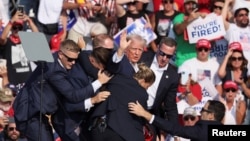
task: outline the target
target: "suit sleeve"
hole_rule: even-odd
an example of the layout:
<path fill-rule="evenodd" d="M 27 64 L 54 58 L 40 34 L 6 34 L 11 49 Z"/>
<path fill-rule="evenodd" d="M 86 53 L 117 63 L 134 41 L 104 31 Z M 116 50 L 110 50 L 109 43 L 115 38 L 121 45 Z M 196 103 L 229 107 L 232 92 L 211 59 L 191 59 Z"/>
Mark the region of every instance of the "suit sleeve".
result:
<path fill-rule="evenodd" d="M 178 123 L 178 113 L 176 101 L 176 96 L 178 84 L 178 79 L 177 79 L 173 80 L 173 81 L 166 94 L 166 96 L 164 100 L 164 112 L 165 112 L 167 117 L 166 118 L 170 121 Z"/>
<path fill-rule="evenodd" d="M 60 94 L 68 100 L 68 102 L 80 102 L 85 100 L 86 99 L 95 95 L 93 88 L 91 84 L 89 84 L 82 88 L 75 89 L 74 87 L 70 81 L 67 77 L 67 73 L 65 72 L 63 72 L 59 71 L 61 72 L 56 72 L 52 74 L 49 78 L 49 82 L 56 90 Z"/>
<path fill-rule="evenodd" d="M 157 127 L 172 135 L 174 135 L 186 138 L 193 140 L 198 140 L 203 134 L 204 129 L 199 126 L 196 125 L 192 126 L 184 126 L 180 125 L 180 124 L 165 120 L 156 116 L 152 124 Z M 207 132 L 206 130 L 205 132 Z"/>

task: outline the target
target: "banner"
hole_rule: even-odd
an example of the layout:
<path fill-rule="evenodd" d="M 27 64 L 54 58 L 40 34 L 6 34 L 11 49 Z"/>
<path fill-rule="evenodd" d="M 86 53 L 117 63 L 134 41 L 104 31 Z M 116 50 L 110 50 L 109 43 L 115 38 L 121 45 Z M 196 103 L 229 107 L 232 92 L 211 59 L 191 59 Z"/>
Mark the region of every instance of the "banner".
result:
<path fill-rule="evenodd" d="M 205 39 L 212 40 L 217 39 L 225 35 L 225 30 L 222 16 L 219 16 L 213 13 L 209 14 L 204 18 L 204 19 L 200 17 L 188 25 L 187 28 L 188 35 L 189 41 L 190 44 L 195 43 L 200 39 Z"/>
<path fill-rule="evenodd" d="M 68 14 L 67 27 L 67 31 L 71 29 L 73 27 L 77 20 L 75 15 L 73 11 L 74 10 L 70 10 Z M 63 27 L 62 22 L 61 24 L 61 20 L 59 23 L 58 32 L 62 31 Z"/>
<path fill-rule="evenodd" d="M 127 36 L 131 35 L 132 34 L 137 34 L 141 36 L 146 40 L 147 44 L 148 45 L 151 41 L 155 40 L 157 36 L 156 35 L 152 29 L 150 28 L 145 28 L 146 21 L 143 17 L 141 18 L 136 20 L 131 24 L 127 26 L 116 34 L 115 36 L 114 34 L 114 40 L 117 46 L 119 46 L 120 40 L 120 36 L 123 31 L 127 30 Z"/>

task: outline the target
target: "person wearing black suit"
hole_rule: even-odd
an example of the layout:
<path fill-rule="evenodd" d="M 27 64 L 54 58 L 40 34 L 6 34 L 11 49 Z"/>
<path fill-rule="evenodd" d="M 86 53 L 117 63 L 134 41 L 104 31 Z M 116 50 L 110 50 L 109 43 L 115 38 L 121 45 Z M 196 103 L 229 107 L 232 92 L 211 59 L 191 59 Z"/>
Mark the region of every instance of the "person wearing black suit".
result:
<path fill-rule="evenodd" d="M 97 79 L 91 83 L 90 82 L 86 73 L 81 67 L 79 63 L 75 60 L 75 65 L 71 69 L 67 71 L 67 74 L 61 74 L 58 72 L 50 78 L 54 81 L 49 83 L 55 87 L 58 87 L 57 91 L 59 91 L 58 95 L 59 103 L 58 109 L 56 113 L 52 115 L 52 125 L 63 141 L 80 141 L 88 140 L 88 135 L 84 134 L 87 132 L 80 132 L 86 129 L 87 121 L 86 121 L 88 114 L 89 109 L 94 106 L 94 104 L 98 103 L 105 100 L 110 94 L 108 91 L 98 92 L 98 89 L 111 78 L 101 71 L 104 68 L 99 67 L 99 71 L 97 75 Z M 70 97 L 64 96 L 70 91 L 76 93 L 80 92 L 79 94 L 82 96 L 87 95 L 83 99 L 79 98 L 74 100 L 74 96 Z M 92 52 L 92 54 L 104 54 L 104 51 L 109 56 L 109 50 L 103 48 L 103 50 L 97 49 Z M 66 81 L 70 87 L 68 89 L 64 89 L 68 86 L 62 86 L 62 81 Z M 67 54 L 62 51 L 66 48 L 60 48 L 61 53 L 59 51 L 58 56 L 59 58 L 62 53 L 64 53 L 63 55 Z M 61 86 L 58 86 L 59 82 Z"/>
<path fill-rule="evenodd" d="M 112 37 L 107 34 L 99 34 L 94 37 L 92 42 L 93 46 L 93 50 L 82 50 L 79 55 L 78 60 L 79 63 L 84 70 L 85 70 L 89 77 L 91 77 L 93 79 L 97 79 L 98 69 L 92 65 L 89 59 L 89 55 L 90 56 L 92 51 L 96 48 L 101 47 L 112 50 L 114 49 L 114 42 Z"/>
<path fill-rule="evenodd" d="M 61 43 L 60 50 L 53 54 L 54 62 L 50 63 L 50 62 L 39 64 L 35 71 L 34 71 L 25 85 L 33 86 L 34 82 L 40 81 L 43 74 L 45 83 L 43 89 L 44 94 L 43 99 L 44 103 L 43 104 L 42 111 L 40 111 L 40 104 L 38 103 L 40 100 L 39 94 L 30 94 L 31 97 L 33 97 L 33 101 L 30 101 L 29 106 L 29 112 L 35 111 L 34 116 L 30 117 L 28 122 L 27 128 L 24 134 L 28 140 L 32 141 L 36 140 L 45 141 L 53 141 L 52 129 L 49 123 L 48 118 L 44 115 L 51 115 L 52 121 L 53 126 L 58 134 L 61 135 L 67 136 L 66 140 L 74 138 L 73 140 L 77 140 L 77 133 L 74 129 L 73 132 L 71 127 L 76 127 L 74 126 L 79 123 L 70 122 L 75 119 L 69 119 L 62 108 L 62 105 L 66 103 L 78 103 L 86 100 L 86 103 L 90 103 L 91 108 L 91 97 L 95 96 L 95 93 L 100 86 L 105 83 L 110 79 L 106 74 L 99 72 L 99 76 L 97 80 L 91 84 L 87 80 L 86 76 L 81 77 L 81 82 L 73 80 L 73 79 L 70 73 L 71 68 L 78 69 L 74 67 L 79 53 L 79 47 L 74 41 L 70 40 L 66 40 Z M 83 75 L 84 71 L 78 70 L 79 75 Z M 40 125 L 40 112 L 42 113 L 42 122 Z M 86 111 L 87 107 L 82 106 L 82 111 Z M 41 73 L 41 67 L 43 67 L 44 73 L 45 74 Z M 68 125 L 61 125 L 66 124 Z M 66 127 L 62 128 L 59 127 Z"/>
<path fill-rule="evenodd" d="M 148 108 L 151 112 L 164 118 L 172 122 L 178 122 L 178 114 L 176 100 L 176 96 L 178 84 L 179 76 L 175 67 L 169 63 L 170 59 L 174 54 L 176 49 L 177 44 L 174 39 L 166 37 L 162 38 L 157 51 L 156 54 L 151 52 L 143 52 L 145 45 L 143 42 L 143 38 L 138 35 L 131 35 L 127 38 L 125 33 L 121 34 L 121 41 L 120 46 L 117 51 L 115 59 L 113 59 L 113 66 L 116 66 L 115 72 L 124 74 L 128 76 L 132 76 L 137 70 L 137 63 L 142 62 L 146 63 L 156 74 L 156 80 L 152 86 L 147 90 L 149 97 L 147 104 L 148 104 Z M 155 135 L 161 133 L 155 127 Z M 129 40 L 125 40 L 126 38 Z M 156 140 L 156 138 L 153 139 Z"/>
<path fill-rule="evenodd" d="M 138 68 L 139 70 L 135 73 L 133 77 L 128 76 L 120 74 L 116 74 L 106 85 L 106 88 L 111 94 L 107 100 L 96 106 L 91 117 L 97 119 L 97 122 L 94 122 L 91 132 L 92 134 L 92 141 L 109 141 L 113 140 L 118 141 L 144 141 L 143 126 L 145 123 L 144 119 L 130 114 L 127 108 L 129 102 L 134 101 L 132 102 L 139 101 L 146 109 L 147 105 L 147 100 L 148 96 L 146 90 L 150 85 L 154 82 L 155 78 L 154 72 L 144 64 L 138 64 Z M 105 124 L 106 128 L 101 131 L 99 122 L 100 116 L 106 116 L 101 118 L 106 121 Z"/>
<path fill-rule="evenodd" d="M 193 126 L 185 126 L 181 125 L 178 123 L 174 123 L 163 119 L 157 116 L 153 115 L 142 107 L 139 102 L 130 102 L 128 105 L 129 111 L 137 116 L 145 118 L 149 123 L 154 125 L 167 132 L 173 135 L 191 139 L 191 141 L 208 141 L 208 125 L 223 125 L 223 120 L 226 110 L 225 106 L 222 102 L 214 100 L 208 100 L 204 106 L 201 111 L 201 119 L 197 121 L 195 125 Z"/>

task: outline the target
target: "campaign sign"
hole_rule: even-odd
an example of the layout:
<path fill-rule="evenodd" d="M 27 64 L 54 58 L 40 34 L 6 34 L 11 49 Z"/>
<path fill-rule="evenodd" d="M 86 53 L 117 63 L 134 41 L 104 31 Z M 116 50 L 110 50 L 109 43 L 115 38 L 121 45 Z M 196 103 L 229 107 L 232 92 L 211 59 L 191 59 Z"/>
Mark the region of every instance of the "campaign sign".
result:
<path fill-rule="evenodd" d="M 209 14 L 204 18 L 199 17 L 199 18 L 195 20 L 187 26 L 187 29 L 189 41 L 190 44 L 195 43 L 200 39 L 204 39 L 213 40 L 221 37 L 225 35 L 225 30 L 222 16 L 219 16 L 213 13 Z"/>
<path fill-rule="evenodd" d="M 115 35 L 113 37 L 115 42 L 117 46 L 119 46 L 120 40 L 120 36 L 123 31 L 127 30 L 127 36 L 131 35 L 132 34 L 137 34 L 141 36 L 146 40 L 147 44 L 148 44 L 152 41 L 157 37 L 153 30 L 150 28 L 145 28 L 146 21 L 145 18 L 142 17 L 142 18 L 136 20 L 132 23 L 124 28 Z"/>
<path fill-rule="evenodd" d="M 71 29 L 73 27 L 77 20 L 73 11 L 74 10 L 70 10 L 68 14 L 67 27 L 67 31 Z M 61 22 L 59 22 L 58 30 L 59 32 L 63 30 L 63 26 Z"/>

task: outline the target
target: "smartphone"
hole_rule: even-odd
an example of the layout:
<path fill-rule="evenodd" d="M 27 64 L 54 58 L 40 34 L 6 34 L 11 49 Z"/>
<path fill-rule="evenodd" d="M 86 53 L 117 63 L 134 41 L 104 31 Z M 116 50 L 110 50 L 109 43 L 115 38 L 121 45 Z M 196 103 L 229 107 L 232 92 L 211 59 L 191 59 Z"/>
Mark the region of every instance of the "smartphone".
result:
<path fill-rule="evenodd" d="M 181 72 L 181 83 L 182 85 L 186 85 L 188 81 L 189 77 L 189 73 L 187 72 Z"/>
<path fill-rule="evenodd" d="M 20 11 L 21 15 L 21 17 L 24 13 L 24 5 L 18 5 L 17 10 Z"/>
<path fill-rule="evenodd" d="M 6 67 L 6 63 L 7 63 L 6 59 L 0 59 L 0 67 Z"/>

